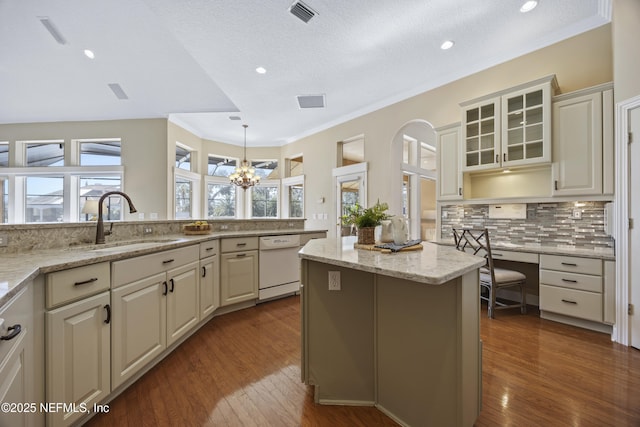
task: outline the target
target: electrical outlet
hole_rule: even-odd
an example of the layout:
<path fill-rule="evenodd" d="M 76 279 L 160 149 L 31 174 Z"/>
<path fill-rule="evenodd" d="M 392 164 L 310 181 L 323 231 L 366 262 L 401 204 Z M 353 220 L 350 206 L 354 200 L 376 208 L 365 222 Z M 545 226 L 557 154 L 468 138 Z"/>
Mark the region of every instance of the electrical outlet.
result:
<path fill-rule="evenodd" d="M 9 239 L 7 234 L 0 234 L 0 247 L 5 247 L 8 245 L 8 241 Z"/>
<path fill-rule="evenodd" d="M 328 274 L 328 289 L 331 290 L 341 290 L 340 273 L 339 271 L 329 271 Z"/>
<path fill-rule="evenodd" d="M 228 230 L 228 226 L 227 224 L 224 224 L 220 225 L 220 230 Z"/>
<path fill-rule="evenodd" d="M 572 212 L 572 218 L 575 219 L 581 219 L 582 217 L 582 210 L 578 208 L 574 208 Z"/>
<path fill-rule="evenodd" d="M 143 235 L 149 235 L 153 233 L 153 228 L 151 227 L 144 227 L 143 230 Z"/>

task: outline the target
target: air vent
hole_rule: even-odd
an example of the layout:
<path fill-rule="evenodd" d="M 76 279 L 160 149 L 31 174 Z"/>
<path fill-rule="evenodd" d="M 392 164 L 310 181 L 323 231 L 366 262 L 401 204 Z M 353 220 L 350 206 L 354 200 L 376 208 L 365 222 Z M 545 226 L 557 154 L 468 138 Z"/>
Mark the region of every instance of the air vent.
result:
<path fill-rule="evenodd" d="M 241 120 L 241 117 L 239 116 L 231 115 L 233 116 L 228 116 L 229 120 L 236 121 Z"/>
<path fill-rule="evenodd" d="M 113 92 L 117 98 L 121 100 L 125 100 L 129 99 L 127 95 L 119 84 L 115 83 L 111 83 L 107 85 L 109 86 L 109 87 Z"/>
<path fill-rule="evenodd" d="M 325 95 L 301 95 L 297 97 L 298 103 L 300 109 L 317 108 L 325 108 Z"/>
<path fill-rule="evenodd" d="M 296 2 L 292 4 L 289 10 L 293 15 L 297 17 L 304 22 L 308 23 L 317 13 L 307 5 L 300 1 L 296 1 Z"/>
<path fill-rule="evenodd" d="M 59 31 L 53 23 L 48 17 L 40 17 L 38 18 L 43 25 L 48 31 L 58 44 L 64 45 L 67 43 L 66 40 Z"/>

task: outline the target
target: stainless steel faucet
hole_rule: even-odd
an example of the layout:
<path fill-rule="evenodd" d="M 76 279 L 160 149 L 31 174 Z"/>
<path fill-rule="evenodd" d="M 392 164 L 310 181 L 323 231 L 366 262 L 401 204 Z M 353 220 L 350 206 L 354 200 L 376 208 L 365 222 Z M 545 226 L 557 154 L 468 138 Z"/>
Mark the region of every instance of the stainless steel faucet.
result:
<path fill-rule="evenodd" d="M 128 195 L 122 192 L 118 191 L 109 191 L 111 192 L 104 193 L 99 200 L 98 205 L 98 216 L 96 234 L 96 244 L 105 244 L 105 235 L 111 234 L 110 230 L 105 233 L 104 226 L 103 213 L 102 208 L 104 200 L 108 197 L 112 195 L 121 195 L 127 200 L 131 214 L 137 212 L 137 211 Z"/>

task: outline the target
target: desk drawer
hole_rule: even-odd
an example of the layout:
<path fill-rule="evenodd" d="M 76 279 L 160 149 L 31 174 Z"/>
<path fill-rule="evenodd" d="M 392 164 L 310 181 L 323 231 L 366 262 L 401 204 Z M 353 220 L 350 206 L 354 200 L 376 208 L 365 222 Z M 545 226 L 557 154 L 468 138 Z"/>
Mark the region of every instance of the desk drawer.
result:
<path fill-rule="evenodd" d="M 492 255 L 493 259 L 499 260 L 503 260 L 519 262 L 537 264 L 539 263 L 539 258 L 538 254 L 534 253 L 521 252 L 501 250 L 494 250 L 492 247 Z"/>
<path fill-rule="evenodd" d="M 48 309 L 57 306 L 108 290 L 110 286 L 110 266 L 108 262 L 101 263 L 78 267 L 56 272 L 50 273 L 46 275 L 46 304 Z"/>
<path fill-rule="evenodd" d="M 591 292 L 602 293 L 602 289 L 603 281 L 601 276 L 596 276 L 548 270 L 540 269 L 540 284 L 552 285 Z"/>
<path fill-rule="evenodd" d="M 540 269 L 555 270 L 602 276 L 603 273 L 602 260 L 598 259 L 551 255 L 540 255 Z"/>
<path fill-rule="evenodd" d="M 547 311 L 589 320 L 599 322 L 603 322 L 602 294 L 590 292 L 540 284 L 540 297 L 539 302 L 541 311 Z"/>

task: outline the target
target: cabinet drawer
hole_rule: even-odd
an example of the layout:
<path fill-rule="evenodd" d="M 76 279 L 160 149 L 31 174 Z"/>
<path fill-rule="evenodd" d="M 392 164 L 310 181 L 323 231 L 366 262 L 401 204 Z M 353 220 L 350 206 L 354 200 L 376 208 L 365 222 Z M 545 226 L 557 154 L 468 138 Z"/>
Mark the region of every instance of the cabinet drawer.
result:
<path fill-rule="evenodd" d="M 240 251 L 253 250 L 257 250 L 259 246 L 259 241 L 258 237 L 241 237 L 239 238 L 229 238 L 221 240 L 221 252 L 224 253 Z"/>
<path fill-rule="evenodd" d="M 574 289 L 599 293 L 602 293 L 602 285 L 603 281 L 601 276 L 597 276 L 548 270 L 540 269 L 540 283 Z"/>
<path fill-rule="evenodd" d="M 124 285 L 176 267 L 198 260 L 200 251 L 199 244 L 187 247 L 165 251 L 118 261 L 112 263 L 112 288 Z"/>
<path fill-rule="evenodd" d="M 492 247 L 492 253 L 493 259 L 505 260 L 512 261 L 528 263 L 537 264 L 539 263 L 539 258 L 538 254 L 532 253 L 520 252 L 501 250 L 494 250 Z"/>
<path fill-rule="evenodd" d="M 0 312 L 0 318 L 4 321 L 0 331 L 0 335 L 6 336 L 13 332 L 18 334 L 13 339 L 0 341 L 0 366 L 4 365 L 7 359 L 26 337 L 32 325 L 32 319 L 34 307 L 32 285 L 28 285 L 9 301 Z M 17 328 L 9 332 L 7 328 L 20 325 L 20 333 L 17 332 Z"/>
<path fill-rule="evenodd" d="M 110 288 L 110 267 L 108 262 L 104 262 L 46 274 L 46 304 L 48 309 L 72 301 L 96 294 Z"/>
<path fill-rule="evenodd" d="M 200 255 L 199 256 L 201 259 L 216 255 L 219 253 L 219 240 L 211 240 L 209 241 L 200 243 L 199 248 Z"/>
<path fill-rule="evenodd" d="M 602 270 L 602 261 L 598 259 L 575 257 L 566 256 L 548 255 L 542 254 L 544 255 L 540 255 L 540 269 L 555 270 L 602 276 Z"/>
<path fill-rule="evenodd" d="M 548 311 L 598 322 L 603 322 L 602 295 L 597 293 L 583 291 L 540 284 L 540 297 L 539 302 L 541 311 Z"/>

